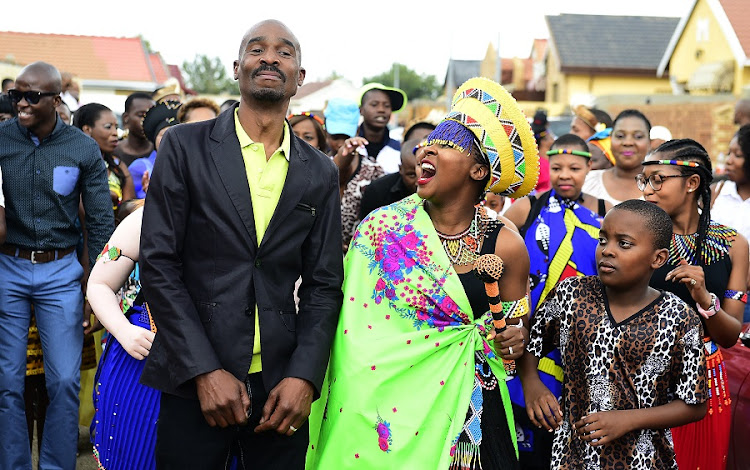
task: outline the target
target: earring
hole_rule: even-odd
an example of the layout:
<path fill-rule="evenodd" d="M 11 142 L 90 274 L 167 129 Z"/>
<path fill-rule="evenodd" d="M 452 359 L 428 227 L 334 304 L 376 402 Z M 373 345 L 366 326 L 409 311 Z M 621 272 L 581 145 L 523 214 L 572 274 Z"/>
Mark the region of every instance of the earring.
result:
<path fill-rule="evenodd" d="M 691 193 L 695 190 L 693 189 L 688 189 L 688 192 Z"/>

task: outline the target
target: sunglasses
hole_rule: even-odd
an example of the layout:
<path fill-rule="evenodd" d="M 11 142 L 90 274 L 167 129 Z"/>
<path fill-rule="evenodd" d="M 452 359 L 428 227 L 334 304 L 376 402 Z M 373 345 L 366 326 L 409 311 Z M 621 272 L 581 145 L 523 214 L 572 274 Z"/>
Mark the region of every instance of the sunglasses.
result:
<path fill-rule="evenodd" d="M 325 129 L 325 123 L 324 119 L 319 116 L 309 112 L 305 112 L 297 114 L 292 114 L 288 115 L 287 120 L 288 120 L 295 116 L 303 116 L 308 117 L 314 120 L 319 124 Z"/>
<path fill-rule="evenodd" d="M 55 92 L 27 91 L 23 92 L 15 89 L 8 90 L 8 94 L 12 102 L 17 103 L 24 99 L 30 104 L 34 105 L 39 103 L 39 102 L 42 97 L 59 95 L 59 93 Z"/>

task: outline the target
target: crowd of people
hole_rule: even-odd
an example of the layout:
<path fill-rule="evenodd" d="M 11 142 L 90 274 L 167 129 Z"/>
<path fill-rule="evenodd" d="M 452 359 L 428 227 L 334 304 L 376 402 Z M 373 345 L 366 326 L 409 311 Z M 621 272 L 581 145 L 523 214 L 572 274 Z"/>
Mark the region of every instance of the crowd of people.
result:
<path fill-rule="evenodd" d="M 486 78 L 471 78 L 455 91 L 450 109 L 440 122 L 409 122 L 400 141 L 390 137 L 389 122 L 409 102 L 405 91 L 378 83 L 364 84 L 357 99 L 333 98 L 323 110 L 289 114 L 289 102 L 306 79 L 298 40 L 284 23 L 266 19 L 244 34 L 233 70 L 241 100 L 186 99 L 177 82 L 126 97 L 120 124 L 113 110 L 99 103 L 80 103 L 80 82 L 45 62 L 30 63 L 13 79 L 3 80 L 0 107 L 0 185 L 0 469 L 30 469 L 33 420 L 37 420 L 40 468 L 75 469 L 80 410 L 88 403 L 93 457 L 100 469 L 330 468 L 557 469 L 597 468 L 724 469 L 728 458 L 732 406 L 722 349 L 734 346 L 747 319 L 750 219 L 744 216 L 750 195 L 750 101 L 737 103 L 737 133 L 730 139 L 725 181 L 715 182 L 711 157 L 697 140 L 676 137 L 635 108 L 622 111 L 614 119 L 601 109 L 576 106 L 569 134 L 554 136 L 543 110 L 528 119 L 504 87 Z M 103 329 L 103 350 L 96 365 L 91 333 Z M 86 382 L 94 390 L 79 399 Z"/>

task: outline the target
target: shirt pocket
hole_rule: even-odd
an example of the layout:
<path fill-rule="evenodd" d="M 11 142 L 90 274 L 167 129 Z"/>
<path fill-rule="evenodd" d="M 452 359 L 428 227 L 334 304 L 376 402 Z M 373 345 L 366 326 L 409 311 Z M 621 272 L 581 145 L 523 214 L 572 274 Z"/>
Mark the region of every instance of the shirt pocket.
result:
<path fill-rule="evenodd" d="M 78 167 L 58 166 L 53 169 L 53 188 L 55 192 L 62 196 L 67 196 L 71 194 L 77 185 L 80 171 Z"/>

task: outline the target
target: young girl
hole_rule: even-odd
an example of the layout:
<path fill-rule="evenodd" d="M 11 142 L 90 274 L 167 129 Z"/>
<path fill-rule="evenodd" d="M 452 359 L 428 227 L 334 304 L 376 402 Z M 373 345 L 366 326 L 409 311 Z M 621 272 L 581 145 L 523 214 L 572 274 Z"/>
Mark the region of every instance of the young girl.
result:
<path fill-rule="evenodd" d="M 704 352 L 700 338 L 702 330 L 699 320 L 687 304 L 673 294 L 658 291 L 648 285 L 651 274 L 667 262 L 671 234 L 669 216 L 657 206 L 641 200 L 630 200 L 616 206 L 606 216 L 601 227 L 596 255 L 598 276 L 574 277 L 565 280 L 553 290 L 534 316 L 527 352 L 519 362 L 529 417 L 534 425 L 548 430 L 556 429 L 551 469 L 612 468 L 645 469 L 677 469 L 669 428 L 698 420 L 705 414 L 707 394 Z M 559 348 L 563 357 L 564 391 L 560 403 L 540 381 L 536 371 L 540 358 L 552 348 Z"/>
<path fill-rule="evenodd" d="M 707 367 L 710 380 L 709 411 L 702 421 L 672 430 L 680 470 L 717 469 L 725 467 L 728 451 L 731 416 L 729 388 L 722 354 L 717 346 L 730 347 L 736 343 L 742 324 L 742 315 L 746 299 L 748 263 L 748 244 L 746 239 L 735 230 L 712 221 L 710 208 L 712 171 L 710 159 L 705 149 L 698 143 L 690 139 L 677 139 L 662 144 L 643 163 L 643 173 L 638 176 L 638 183 L 646 200 L 659 206 L 670 215 L 673 231 L 667 263 L 654 273 L 650 283 L 653 287 L 673 292 L 698 311 L 705 333 L 703 340 L 707 354 Z"/>

